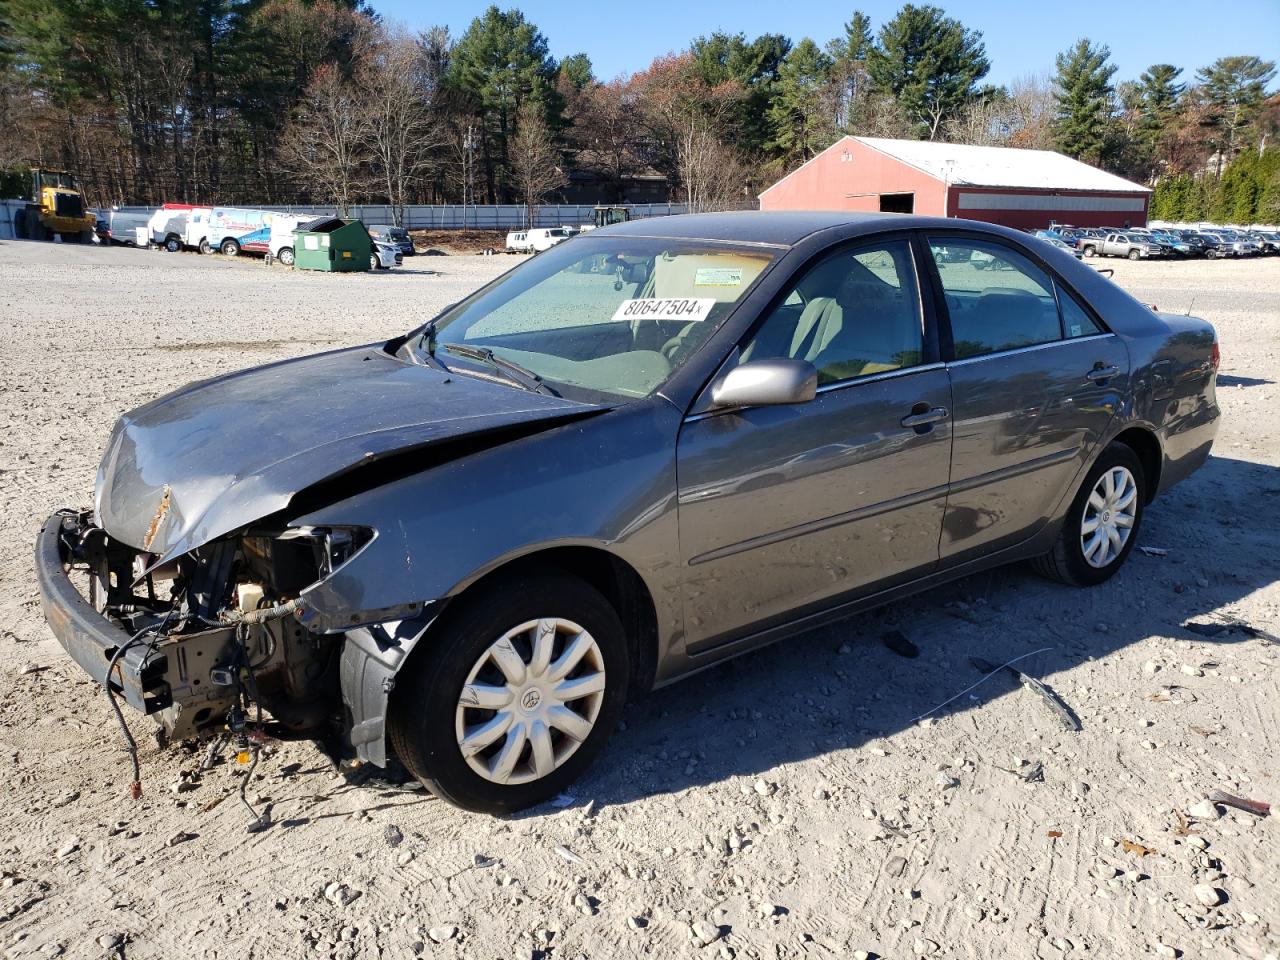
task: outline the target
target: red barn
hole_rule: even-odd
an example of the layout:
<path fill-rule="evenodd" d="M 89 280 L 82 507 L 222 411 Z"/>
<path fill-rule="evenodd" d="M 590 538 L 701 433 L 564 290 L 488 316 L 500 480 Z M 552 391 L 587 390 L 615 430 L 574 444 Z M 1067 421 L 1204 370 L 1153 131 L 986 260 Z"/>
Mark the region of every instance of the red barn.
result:
<path fill-rule="evenodd" d="M 1079 226 L 1145 226 L 1150 189 L 1055 152 L 922 141 L 846 136 L 765 190 L 759 197 L 761 210 L 832 210 L 897 212 L 974 219 L 1022 229 L 1043 228 L 1054 222 Z"/>

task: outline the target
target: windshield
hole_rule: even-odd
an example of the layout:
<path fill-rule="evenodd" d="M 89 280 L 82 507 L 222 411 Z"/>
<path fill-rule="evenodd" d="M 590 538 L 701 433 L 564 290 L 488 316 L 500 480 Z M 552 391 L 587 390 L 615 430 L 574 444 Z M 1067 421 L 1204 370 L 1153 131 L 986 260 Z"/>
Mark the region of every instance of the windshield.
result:
<path fill-rule="evenodd" d="M 778 254 L 773 250 L 700 241 L 583 236 L 554 247 L 508 273 L 438 318 L 427 336 L 409 340 L 422 353 L 430 339 L 436 358 L 451 367 L 471 372 L 474 366 L 507 380 L 514 365 L 564 396 L 578 395 L 585 399 L 645 397 L 655 391 L 705 342 Z"/>

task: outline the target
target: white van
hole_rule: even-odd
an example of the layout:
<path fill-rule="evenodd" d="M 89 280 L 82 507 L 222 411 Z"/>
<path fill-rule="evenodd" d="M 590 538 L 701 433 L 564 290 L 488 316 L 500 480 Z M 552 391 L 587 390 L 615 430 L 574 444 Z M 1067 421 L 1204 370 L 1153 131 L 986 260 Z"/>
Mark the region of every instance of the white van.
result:
<path fill-rule="evenodd" d="M 287 267 L 294 264 L 294 231 L 304 224 L 316 219 L 316 215 L 276 214 L 271 219 L 269 241 L 269 255 Z"/>
<path fill-rule="evenodd" d="M 536 253 L 544 251 L 555 245 L 568 239 L 573 235 L 574 231 L 566 227 L 556 227 L 554 228 L 538 228 L 508 233 L 506 241 L 506 252 L 511 253 Z"/>

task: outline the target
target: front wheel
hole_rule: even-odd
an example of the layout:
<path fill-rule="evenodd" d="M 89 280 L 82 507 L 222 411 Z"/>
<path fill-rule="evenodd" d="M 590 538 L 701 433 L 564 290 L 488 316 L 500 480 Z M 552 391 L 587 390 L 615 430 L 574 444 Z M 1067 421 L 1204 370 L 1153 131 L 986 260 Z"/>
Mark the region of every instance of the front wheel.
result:
<path fill-rule="evenodd" d="M 280 249 L 277 255 L 278 261 L 286 266 L 293 266 L 295 259 L 293 248 L 285 247 Z"/>
<path fill-rule="evenodd" d="M 1101 584 L 1115 574 L 1123 564 L 1136 540 L 1146 499 L 1146 480 L 1140 460 L 1129 446 L 1117 441 L 1104 451 L 1087 475 L 1069 509 L 1053 550 L 1034 561 L 1035 568 L 1043 575 L 1077 587 Z"/>
<path fill-rule="evenodd" d="M 1089 257 L 1091 258 L 1097 256 L 1097 249 L 1093 246 L 1085 246 L 1083 249 L 1083 253 L 1085 257 Z"/>
<path fill-rule="evenodd" d="M 202 255 L 210 255 L 213 251 L 213 249 L 207 239 L 208 238 L 202 238 L 198 245 L 198 252 Z"/>
<path fill-rule="evenodd" d="M 375 254 L 370 254 L 370 270 L 373 271 L 380 269 L 381 265 L 378 256 Z"/>
<path fill-rule="evenodd" d="M 1128 259 L 1132 261 L 1136 261 L 1140 259 L 1141 255 L 1140 251 L 1135 249 L 1129 251 L 1128 255 Z"/>
<path fill-rule="evenodd" d="M 508 580 L 459 601 L 398 678 L 389 718 L 389 738 L 397 756 L 433 793 L 465 809 L 500 814 L 532 806 L 559 794 L 584 771 L 607 740 L 620 715 L 628 688 L 629 668 L 624 632 L 615 610 L 599 592 L 575 576 L 547 574 Z"/>

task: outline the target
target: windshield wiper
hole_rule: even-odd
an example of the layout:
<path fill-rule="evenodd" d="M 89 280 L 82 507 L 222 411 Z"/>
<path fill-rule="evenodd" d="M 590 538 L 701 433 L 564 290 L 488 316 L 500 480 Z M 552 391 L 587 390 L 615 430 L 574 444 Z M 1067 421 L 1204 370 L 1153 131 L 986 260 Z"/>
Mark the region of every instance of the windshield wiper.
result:
<path fill-rule="evenodd" d="M 538 374 L 513 361 L 497 355 L 489 347 L 480 347 L 457 343 L 445 343 L 444 349 L 456 355 L 484 362 L 507 374 L 507 379 L 533 392 L 544 393 L 559 397 L 559 393 L 546 384 Z"/>

